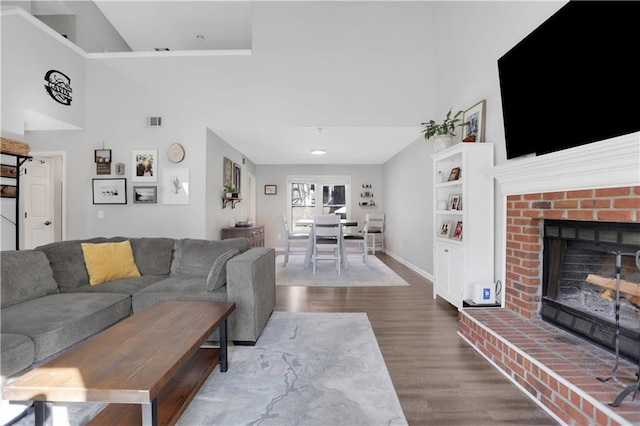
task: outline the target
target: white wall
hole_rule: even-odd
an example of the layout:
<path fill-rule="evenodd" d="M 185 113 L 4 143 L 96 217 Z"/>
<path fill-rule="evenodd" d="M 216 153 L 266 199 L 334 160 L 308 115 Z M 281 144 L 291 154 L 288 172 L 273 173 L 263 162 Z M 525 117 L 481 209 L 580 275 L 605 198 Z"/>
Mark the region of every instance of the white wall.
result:
<path fill-rule="evenodd" d="M 258 224 L 265 226 L 265 245 L 280 248 L 284 247 L 283 225 L 282 216 L 287 210 L 287 176 L 351 176 L 351 213 L 348 218 L 358 221 L 358 229 L 362 228 L 366 214 L 371 213 L 385 212 L 383 181 L 383 165 L 377 165 L 366 166 L 360 165 L 307 165 L 303 166 L 271 165 L 256 165 L 258 199 L 257 204 Z M 376 203 L 376 207 L 365 207 L 357 205 L 361 200 L 362 184 L 370 184 Z M 264 185 L 273 185 L 277 185 L 277 195 L 264 195 Z"/>

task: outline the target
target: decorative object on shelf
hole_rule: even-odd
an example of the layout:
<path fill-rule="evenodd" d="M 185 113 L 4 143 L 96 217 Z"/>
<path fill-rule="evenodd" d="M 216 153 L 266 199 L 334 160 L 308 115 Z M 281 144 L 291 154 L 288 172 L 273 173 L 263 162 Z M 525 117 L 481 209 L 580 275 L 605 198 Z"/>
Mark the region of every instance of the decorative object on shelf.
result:
<path fill-rule="evenodd" d="M 127 204 L 126 191 L 126 178 L 92 178 L 93 188 L 93 204 Z"/>
<path fill-rule="evenodd" d="M 463 110 L 458 111 L 452 118 L 452 108 L 450 108 L 443 122 L 439 124 L 432 120 L 420 124 L 425 127 L 422 131 L 425 139 L 434 138 L 434 150 L 437 152 L 450 147 L 453 143 L 452 136 L 455 136 L 455 128 L 460 126 L 462 121 L 460 117 L 463 113 Z"/>
<path fill-rule="evenodd" d="M 462 142 L 484 142 L 485 115 L 486 103 L 484 99 L 479 102 L 464 112 L 462 120 L 462 125 L 463 131 L 462 138 Z"/>
<path fill-rule="evenodd" d="M 156 171 L 158 167 L 158 153 L 157 149 L 141 149 L 141 150 L 132 150 L 132 182 L 157 182 L 157 175 Z"/>
<path fill-rule="evenodd" d="M 162 203 L 168 205 L 189 205 L 189 168 L 165 168 L 162 173 Z"/>
<path fill-rule="evenodd" d="M 276 195 L 277 193 L 277 185 L 265 185 L 264 188 L 264 194 L 267 195 Z"/>
<path fill-rule="evenodd" d="M 451 194 L 449 198 L 448 206 L 449 210 L 461 210 L 460 205 L 461 195 L 459 194 Z"/>
<path fill-rule="evenodd" d="M 446 210 L 448 205 L 446 200 L 439 200 L 437 204 L 437 208 L 439 211 L 443 211 Z"/>
<path fill-rule="evenodd" d="M 223 186 L 225 187 L 229 187 L 233 186 L 233 163 L 229 158 L 225 157 L 223 159 Z"/>
<path fill-rule="evenodd" d="M 439 235 L 441 237 L 447 238 L 449 237 L 452 225 L 452 221 L 442 221 L 440 228 Z"/>
<path fill-rule="evenodd" d="M 167 152 L 168 159 L 173 163 L 178 163 L 184 160 L 185 156 L 185 150 L 183 146 L 181 144 L 177 143 L 173 143 L 169 148 Z"/>
<path fill-rule="evenodd" d="M 463 222 L 461 221 L 457 221 L 456 227 L 453 234 L 452 238 L 455 239 L 460 240 L 462 239 L 463 229 Z"/>
<path fill-rule="evenodd" d="M 233 177 L 233 185 L 234 185 L 236 189 L 234 197 L 239 197 L 241 193 L 241 167 L 239 164 L 235 163 L 233 165 L 234 174 Z"/>
<path fill-rule="evenodd" d="M 233 198 L 233 195 L 236 191 L 234 187 L 229 185 L 230 186 L 225 186 L 224 190 L 225 198 Z"/>
<path fill-rule="evenodd" d="M 448 176 L 448 181 L 455 181 L 459 179 L 461 171 L 461 168 L 459 167 L 454 167 L 451 171 L 449 177 Z"/>
<path fill-rule="evenodd" d="M 30 150 L 30 145 L 26 143 L 13 140 L 2 137 L 0 140 L 0 152 L 4 154 L 10 154 L 22 156 L 27 156 Z"/>
<path fill-rule="evenodd" d="M 153 204 L 157 203 L 157 186 L 133 186 L 133 203 L 144 203 Z"/>
<path fill-rule="evenodd" d="M 362 188 L 370 188 L 368 189 L 372 188 L 372 185 L 371 184 L 362 184 Z"/>

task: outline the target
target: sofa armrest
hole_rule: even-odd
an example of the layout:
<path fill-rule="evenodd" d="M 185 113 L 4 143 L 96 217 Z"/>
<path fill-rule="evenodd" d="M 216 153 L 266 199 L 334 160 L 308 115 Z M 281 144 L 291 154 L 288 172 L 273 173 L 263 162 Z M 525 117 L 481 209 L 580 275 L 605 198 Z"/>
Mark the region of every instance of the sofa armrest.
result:
<path fill-rule="evenodd" d="M 227 275 L 227 301 L 236 303 L 236 309 L 229 318 L 229 334 L 231 339 L 236 342 L 244 342 L 255 343 L 265 326 L 267 321 L 274 309 L 276 300 L 275 291 L 275 249 L 268 247 L 255 247 L 229 260 L 226 265 Z"/>

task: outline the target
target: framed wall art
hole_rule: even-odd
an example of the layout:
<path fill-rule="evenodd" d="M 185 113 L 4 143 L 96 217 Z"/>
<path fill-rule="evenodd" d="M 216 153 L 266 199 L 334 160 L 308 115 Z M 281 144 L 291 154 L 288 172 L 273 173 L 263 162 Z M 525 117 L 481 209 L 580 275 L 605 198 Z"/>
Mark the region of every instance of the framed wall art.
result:
<path fill-rule="evenodd" d="M 158 158 L 158 149 L 141 149 L 141 150 L 132 150 L 132 182 L 157 182 Z"/>
<path fill-rule="evenodd" d="M 233 185 L 239 198 L 241 195 L 241 167 L 238 163 L 234 163 L 233 168 L 234 172 Z"/>
<path fill-rule="evenodd" d="M 233 180 L 234 182 L 233 175 L 233 163 L 229 158 L 225 157 L 223 159 L 223 187 L 233 187 L 234 185 Z"/>
<path fill-rule="evenodd" d="M 126 178 L 92 178 L 93 190 L 93 204 L 127 204 L 126 189 Z"/>
<path fill-rule="evenodd" d="M 163 170 L 162 175 L 162 203 L 168 205 L 189 205 L 189 200 L 190 189 L 189 186 L 189 168 L 168 168 Z"/>
<path fill-rule="evenodd" d="M 462 127 L 463 131 L 462 138 L 462 142 L 484 142 L 485 114 L 486 100 L 483 99 L 463 113 Z"/>
<path fill-rule="evenodd" d="M 277 193 L 277 185 L 265 185 L 264 188 L 264 194 L 269 195 L 276 195 Z"/>
<path fill-rule="evenodd" d="M 99 150 L 94 150 L 94 161 L 97 163 L 110 163 L 111 161 L 112 154 L 112 150 L 108 149 L 97 149 Z"/>
<path fill-rule="evenodd" d="M 133 186 L 133 203 L 144 203 L 153 204 L 157 203 L 157 186 Z"/>

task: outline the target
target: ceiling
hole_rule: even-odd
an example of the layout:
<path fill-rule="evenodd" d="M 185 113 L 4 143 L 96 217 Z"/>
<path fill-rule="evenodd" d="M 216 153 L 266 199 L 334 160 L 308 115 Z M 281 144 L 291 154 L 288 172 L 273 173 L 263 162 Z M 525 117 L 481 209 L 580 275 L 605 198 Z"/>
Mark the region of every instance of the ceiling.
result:
<path fill-rule="evenodd" d="M 98 0 L 94 3 L 134 52 L 153 52 L 145 54 L 160 55 L 167 52 L 155 52 L 155 48 L 169 48 L 171 52 L 182 51 L 241 49 L 253 49 L 254 1 L 187 1 L 120 1 Z M 227 127 L 210 129 L 256 164 L 382 164 L 421 136 L 419 127 L 335 127 L 327 126 L 318 132 L 318 124 L 294 127 Z M 71 6 L 73 2 L 51 1 L 38 2 L 49 13 L 68 13 L 65 2 Z M 328 153 L 323 156 L 312 156 L 309 151 L 316 148 L 325 149 Z"/>

